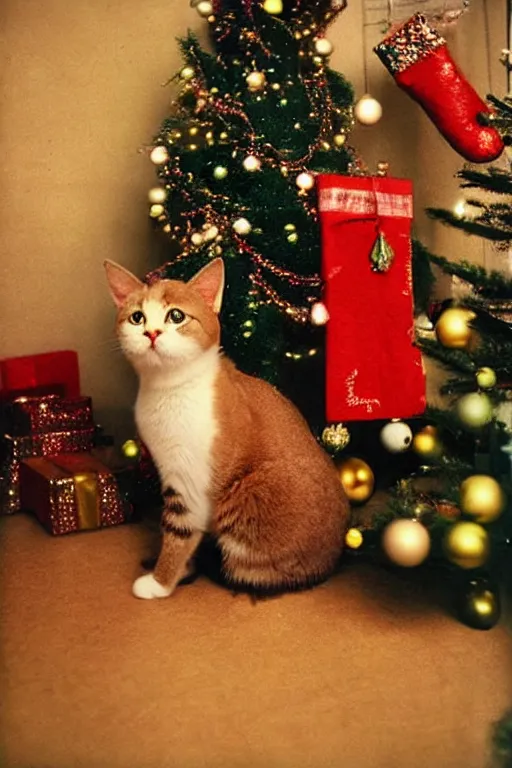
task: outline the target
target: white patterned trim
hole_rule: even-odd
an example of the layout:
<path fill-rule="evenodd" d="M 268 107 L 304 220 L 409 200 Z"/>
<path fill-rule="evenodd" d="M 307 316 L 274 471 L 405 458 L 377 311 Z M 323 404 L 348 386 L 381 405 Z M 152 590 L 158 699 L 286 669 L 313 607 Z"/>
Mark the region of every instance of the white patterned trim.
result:
<path fill-rule="evenodd" d="M 371 414 L 375 406 L 380 407 L 381 403 L 378 399 L 370 398 L 362 398 L 357 396 L 355 392 L 355 387 L 356 379 L 359 374 L 358 369 L 354 369 L 347 377 L 345 382 L 347 391 L 347 396 L 346 401 L 348 406 L 352 407 L 365 406 L 367 413 Z"/>
<path fill-rule="evenodd" d="M 319 212 L 334 212 L 383 217 L 412 218 L 413 214 L 413 204 L 412 195 L 395 194 L 368 190 L 350 190 L 342 188 L 330 188 L 320 190 L 319 197 Z"/>

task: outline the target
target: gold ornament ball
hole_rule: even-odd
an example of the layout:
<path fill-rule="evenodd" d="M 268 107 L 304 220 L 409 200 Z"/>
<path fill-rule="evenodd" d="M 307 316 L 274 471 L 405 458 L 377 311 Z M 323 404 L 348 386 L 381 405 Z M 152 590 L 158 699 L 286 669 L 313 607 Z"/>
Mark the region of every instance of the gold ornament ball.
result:
<path fill-rule="evenodd" d="M 232 226 L 235 232 L 240 235 L 247 235 L 252 231 L 252 226 L 249 221 L 245 218 L 241 217 L 234 222 Z"/>
<path fill-rule="evenodd" d="M 169 155 L 167 149 L 162 145 L 158 145 L 151 150 L 150 156 L 150 160 L 156 165 L 161 165 L 166 163 L 169 159 Z"/>
<path fill-rule="evenodd" d="M 140 454 L 140 449 L 138 444 L 134 439 L 129 439 L 123 443 L 122 447 L 122 451 L 125 457 L 130 458 L 135 458 Z"/>
<path fill-rule="evenodd" d="M 334 143 L 337 147 L 341 147 L 345 144 L 346 140 L 346 138 L 345 134 L 335 134 L 333 138 Z"/>
<path fill-rule="evenodd" d="M 475 313 L 468 309 L 457 307 L 452 307 L 445 310 L 441 315 L 436 323 L 435 330 L 438 341 L 444 346 L 448 348 L 454 348 L 465 349 L 469 344 L 472 338 L 473 332 L 469 324 L 475 317 Z"/>
<path fill-rule="evenodd" d="M 497 377 L 495 371 L 489 367 L 485 366 L 477 370 L 476 379 L 478 386 L 484 389 L 490 389 L 494 387 L 497 381 Z"/>
<path fill-rule="evenodd" d="M 180 75 L 181 79 L 185 80 L 186 81 L 193 79 L 195 75 L 195 71 L 192 67 L 188 66 L 186 66 L 181 70 Z"/>
<path fill-rule="evenodd" d="M 196 9 L 200 16 L 205 17 L 210 16 L 213 12 L 213 6 L 210 0 L 202 0 L 195 5 Z"/>
<path fill-rule="evenodd" d="M 255 155 L 249 155 L 244 159 L 243 164 L 244 168 L 249 172 L 259 171 L 261 167 L 261 161 Z"/>
<path fill-rule="evenodd" d="M 155 204 L 151 205 L 149 214 L 151 218 L 158 218 L 162 215 L 164 214 L 165 210 L 163 205 L 159 204 Z"/>
<path fill-rule="evenodd" d="M 292 244 L 296 244 L 294 243 L 298 242 L 299 236 L 297 232 L 291 232 L 287 237 L 287 241 L 291 243 Z"/>
<path fill-rule="evenodd" d="M 461 484 L 460 489 L 460 506 L 462 511 L 467 515 L 471 516 L 477 523 L 486 524 L 490 523 L 497 519 L 502 513 L 505 507 L 506 500 L 505 495 L 499 483 L 492 477 L 488 475 L 472 475 L 464 480 Z"/>
<path fill-rule="evenodd" d="M 345 542 L 347 546 L 351 549 L 356 549 L 360 548 L 363 542 L 363 537 L 362 533 L 358 528 L 352 528 L 347 531 L 345 538 Z"/>
<path fill-rule="evenodd" d="M 162 204 L 166 200 L 167 196 L 167 190 L 162 187 L 155 187 L 150 189 L 148 193 L 148 199 L 150 203 L 155 204 Z"/>
<path fill-rule="evenodd" d="M 297 176 L 296 181 L 296 185 L 302 190 L 308 190 L 312 189 L 315 183 L 315 180 L 313 175 L 307 172 L 302 172 Z"/>
<path fill-rule="evenodd" d="M 191 235 L 191 243 L 195 246 L 200 246 L 203 242 L 203 236 L 201 233 L 195 232 Z"/>
<path fill-rule="evenodd" d="M 314 42 L 314 48 L 316 53 L 320 56 L 326 57 L 332 54 L 334 48 L 332 44 L 328 39 L 324 37 L 319 37 Z"/>
<path fill-rule="evenodd" d="M 358 458 L 352 457 L 341 461 L 338 465 L 338 473 L 341 483 L 348 498 L 351 502 L 358 503 L 363 503 L 369 499 L 373 493 L 375 481 L 373 471 L 366 462 Z"/>
<path fill-rule="evenodd" d="M 219 234 L 219 230 L 217 226 L 213 225 L 207 225 L 204 229 L 203 237 L 207 241 L 215 240 Z"/>
<path fill-rule="evenodd" d="M 226 178 L 228 174 L 228 170 L 226 167 L 222 166 L 216 166 L 213 172 L 214 178 L 218 180 L 222 180 Z"/>
<path fill-rule="evenodd" d="M 359 122 L 364 125 L 373 125 L 377 123 L 382 116 L 382 107 L 378 101 L 368 94 L 365 94 L 356 104 L 354 108 L 354 115 Z"/>
<path fill-rule="evenodd" d="M 404 567 L 415 567 L 421 564 L 429 555 L 431 543 L 428 530 L 418 520 L 402 519 L 397 519 L 388 524 L 384 531 L 382 539 L 382 546 L 389 559 L 397 565 Z"/>
<path fill-rule="evenodd" d="M 493 417 L 493 405 L 488 396 L 484 393 L 475 392 L 464 395 L 458 400 L 456 408 L 459 419 L 466 427 L 473 428 L 479 428 L 489 423 Z"/>
<path fill-rule="evenodd" d="M 475 629 L 488 630 L 495 626 L 500 619 L 501 611 L 499 595 L 485 579 L 476 579 L 471 580 L 458 602 L 458 610 L 460 618 L 465 624 Z"/>
<path fill-rule="evenodd" d="M 448 530 L 444 539 L 444 547 L 446 555 L 450 561 L 462 568 L 467 569 L 477 568 L 485 564 L 488 558 L 490 550 L 490 542 L 489 537 L 485 529 L 477 523 L 471 522 L 461 521 L 454 524 Z"/>
<path fill-rule="evenodd" d="M 272 15 L 280 15 L 283 11 L 283 4 L 282 0 L 264 0 L 263 6 L 263 10 Z"/>
<path fill-rule="evenodd" d="M 329 318 L 329 313 L 326 306 L 323 302 L 315 302 L 311 308 L 311 313 L 310 317 L 312 325 L 320 326 L 324 325 L 328 322 Z"/>
<path fill-rule="evenodd" d="M 427 425 L 414 436 L 412 443 L 412 448 L 414 452 L 422 458 L 426 460 L 438 459 L 442 455 L 443 448 L 436 428 L 430 425 Z"/>
<path fill-rule="evenodd" d="M 264 73 L 260 71 L 252 71 L 246 78 L 246 82 L 248 87 L 250 91 L 258 91 L 263 89 L 266 83 L 266 78 Z"/>

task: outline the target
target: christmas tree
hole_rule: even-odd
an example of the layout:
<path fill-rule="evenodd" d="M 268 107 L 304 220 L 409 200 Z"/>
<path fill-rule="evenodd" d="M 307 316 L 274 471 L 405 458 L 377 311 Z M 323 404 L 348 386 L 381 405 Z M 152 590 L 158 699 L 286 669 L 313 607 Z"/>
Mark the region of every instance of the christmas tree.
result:
<path fill-rule="evenodd" d="M 160 186 L 150 191 L 150 213 L 173 243 L 168 263 L 156 270 L 149 279 L 164 277 L 187 279 L 211 258 L 222 254 L 227 272 L 227 287 L 222 315 L 223 347 L 241 369 L 276 384 L 309 413 L 310 421 L 322 422 L 322 360 L 324 309 L 321 303 L 320 238 L 314 172 L 352 173 L 357 170 L 357 158 L 346 142 L 353 122 L 353 90 L 346 80 L 327 65 L 333 48 L 324 31 L 346 5 L 345 0 L 288 3 L 276 0 L 262 2 L 226 0 L 192 2 L 208 21 L 213 52 L 206 51 L 192 33 L 180 41 L 184 62 L 178 75 L 179 91 L 172 115 L 164 120 L 150 155 L 157 168 Z M 301 390 L 307 377 L 307 392 Z"/>

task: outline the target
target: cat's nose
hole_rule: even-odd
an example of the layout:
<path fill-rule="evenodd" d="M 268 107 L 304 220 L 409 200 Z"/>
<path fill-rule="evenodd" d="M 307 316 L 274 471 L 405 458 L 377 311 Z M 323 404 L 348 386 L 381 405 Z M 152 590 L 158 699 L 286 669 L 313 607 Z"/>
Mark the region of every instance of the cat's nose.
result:
<path fill-rule="evenodd" d="M 161 330 L 156 329 L 154 330 L 148 330 L 144 331 L 144 335 L 148 337 L 150 339 L 152 348 L 154 346 L 156 339 L 162 332 Z"/>

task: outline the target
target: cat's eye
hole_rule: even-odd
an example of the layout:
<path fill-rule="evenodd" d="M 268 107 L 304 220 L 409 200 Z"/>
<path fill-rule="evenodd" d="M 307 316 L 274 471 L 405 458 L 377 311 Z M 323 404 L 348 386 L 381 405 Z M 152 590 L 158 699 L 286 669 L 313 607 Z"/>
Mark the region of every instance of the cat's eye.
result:
<path fill-rule="evenodd" d="M 129 318 L 129 322 L 133 324 L 138 325 L 142 324 L 145 320 L 145 317 L 142 311 L 136 311 L 131 314 Z"/>
<path fill-rule="evenodd" d="M 181 310 L 177 308 L 173 308 L 168 311 L 166 318 L 166 322 L 170 322 L 174 324 L 179 324 L 183 323 L 186 317 L 185 313 Z"/>

